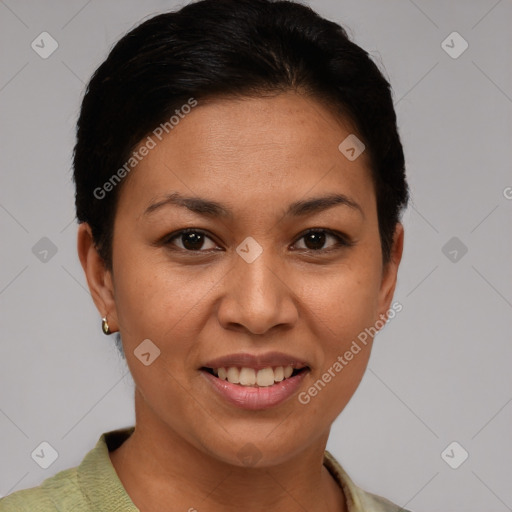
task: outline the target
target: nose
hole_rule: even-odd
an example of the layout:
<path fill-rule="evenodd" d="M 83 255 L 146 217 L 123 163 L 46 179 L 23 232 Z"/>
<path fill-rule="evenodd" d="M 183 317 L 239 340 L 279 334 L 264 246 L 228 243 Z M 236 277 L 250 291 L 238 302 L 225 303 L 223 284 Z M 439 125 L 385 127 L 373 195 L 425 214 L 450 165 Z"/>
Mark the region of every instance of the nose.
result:
<path fill-rule="evenodd" d="M 225 277 L 223 293 L 217 312 L 220 324 L 226 329 L 245 331 L 254 334 L 262 335 L 273 329 L 289 329 L 296 323 L 298 318 L 297 299 L 293 291 L 294 285 L 291 273 L 283 270 L 284 266 L 278 262 L 278 258 L 273 256 L 271 250 L 267 249 L 262 252 L 253 262 L 248 262 L 236 252 L 234 259 L 234 267 Z"/>

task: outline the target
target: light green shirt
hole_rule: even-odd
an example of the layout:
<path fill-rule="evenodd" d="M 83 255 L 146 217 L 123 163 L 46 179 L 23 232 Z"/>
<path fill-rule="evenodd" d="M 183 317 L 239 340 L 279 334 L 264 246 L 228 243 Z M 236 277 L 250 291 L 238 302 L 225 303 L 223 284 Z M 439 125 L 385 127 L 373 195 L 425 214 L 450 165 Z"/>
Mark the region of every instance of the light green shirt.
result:
<path fill-rule="evenodd" d="M 139 512 L 124 488 L 110 460 L 109 453 L 122 444 L 133 431 L 133 427 L 102 433 L 95 447 L 87 453 L 79 466 L 62 471 L 43 481 L 41 485 L 28 489 L 19 490 L 0 500 L 0 512 Z M 344 491 L 349 512 L 410 512 L 381 497 L 364 491 L 355 485 L 332 455 L 325 450 L 324 464 Z"/>

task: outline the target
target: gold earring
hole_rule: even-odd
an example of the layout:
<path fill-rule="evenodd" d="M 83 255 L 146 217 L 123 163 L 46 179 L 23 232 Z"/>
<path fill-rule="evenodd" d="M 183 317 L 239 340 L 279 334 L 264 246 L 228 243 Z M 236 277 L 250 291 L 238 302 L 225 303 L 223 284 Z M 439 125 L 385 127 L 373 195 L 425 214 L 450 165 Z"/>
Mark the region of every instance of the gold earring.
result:
<path fill-rule="evenodd" d="M 111 332 L 108 324 L 107 317 L 103 317 L 102 320 L 102 330 L 105 335 L 109 335 L 113 333 Z"/>

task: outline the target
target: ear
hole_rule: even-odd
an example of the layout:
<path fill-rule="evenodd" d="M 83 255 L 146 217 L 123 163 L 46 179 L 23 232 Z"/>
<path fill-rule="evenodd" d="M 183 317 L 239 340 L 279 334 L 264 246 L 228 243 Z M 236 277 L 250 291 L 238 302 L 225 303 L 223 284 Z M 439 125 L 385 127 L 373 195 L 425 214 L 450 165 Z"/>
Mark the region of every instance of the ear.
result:
<path fill-rule="evenodd" d="M 78 228 L 77 247 L 79 258 L 87 280 L 88 286 L 95 304 L 102 318 L 107 317 L 110 329 L 113 333 L 118 330 L 118 325 L 114 294 L 114 290 L 112 274 L 107 268 L 94 243 L 90 226 L 86 223 L 81 223 Z"/>
<path fill-rule="evenodd" d="M 379 294 L 378 313 L 381 318 L 385 317 L 387 319 L 388 312 L 390 308 L 396 285 L 398 269 L 402 258 L 404 238 L 404 231 L 402 223 L 397 223 L 395 229 L 391 251 L 389 260 L 383 268 L 382 280 Z"/>

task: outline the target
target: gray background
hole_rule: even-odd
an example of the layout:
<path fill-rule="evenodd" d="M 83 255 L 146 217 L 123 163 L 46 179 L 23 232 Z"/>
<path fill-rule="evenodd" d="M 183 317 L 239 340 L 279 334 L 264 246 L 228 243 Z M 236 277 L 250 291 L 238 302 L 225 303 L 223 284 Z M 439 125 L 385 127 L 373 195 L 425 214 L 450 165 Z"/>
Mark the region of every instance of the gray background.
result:
<path fill-rule="evenodd" d="M 512 74 L 510 64 L 512 5 L 511 0 L 442 1 L 322 0 L 309 2 L 320 13 L 347 26 L 353 39 L 373 55 L 392 83 L 412 194 L 411 204 L 404 217 L 406 245 L 395 298 L 404 308 L 377 338 L 367 373 L 354 397 L 334 425 L 328 447 L 358 484 L 416 512 L 482 511 L 497 512 L 512 510 L 512 394 L 510 333 L 512 300 L 511 186 Z M 111 339 L 101 334 L 99 316 L 93 305 L 76 254 L 76 228 L 70 166 L 76 118 L 85 83 L 117 39 L 141 19 L 179 5 L 172 1 L 4 1 L 0 2 L 1 75 L 0 79 L 1 151 L 0 223 L 2 232 L 0 278 L 0 495 L 36 485 L 56 472 L 78 464 L 104 431 L 133 424 L 133 382 Z M 60 456 L 47 470 L 40 468 L 30 456 L 43 440 L 51 444 Z M 453 470 L 440 455 L 455 440 L 470 454 L 467 461 Z M 51 56 L 43 60 L 30 46 L 46 30 L 60 45 Z M 456 30 L 470 46 L 457 58 L 452 58 L 440 44 Z M 452 53 L 461 49 L 462 40 L 448 38 Z M 462 447 L 448 452 L 452 462 L 460 459 Z"/>

